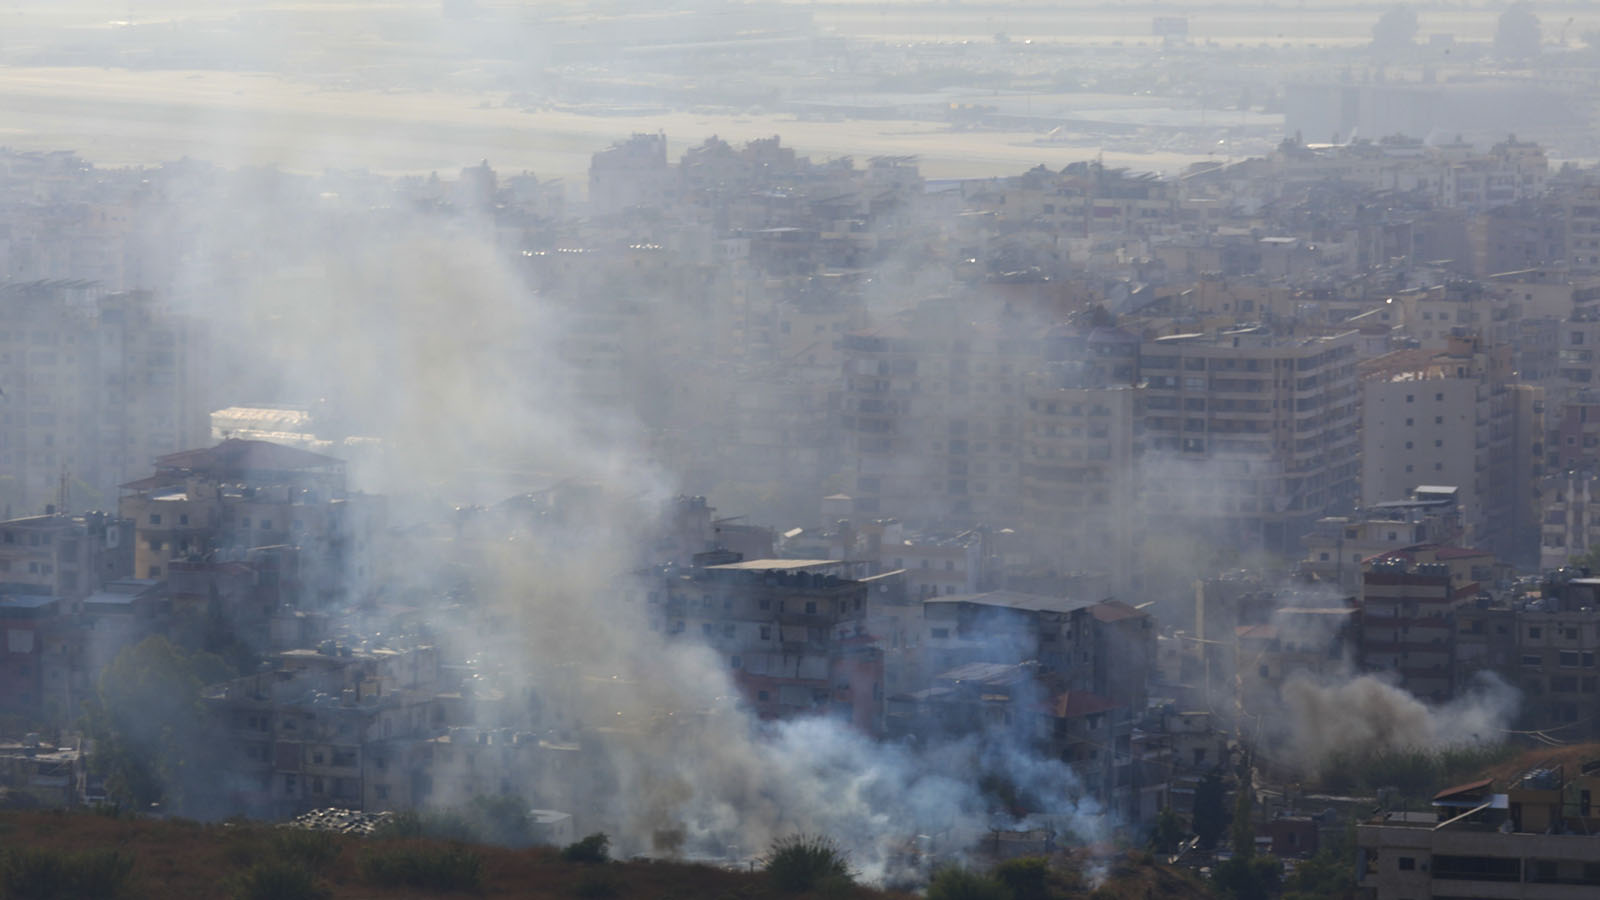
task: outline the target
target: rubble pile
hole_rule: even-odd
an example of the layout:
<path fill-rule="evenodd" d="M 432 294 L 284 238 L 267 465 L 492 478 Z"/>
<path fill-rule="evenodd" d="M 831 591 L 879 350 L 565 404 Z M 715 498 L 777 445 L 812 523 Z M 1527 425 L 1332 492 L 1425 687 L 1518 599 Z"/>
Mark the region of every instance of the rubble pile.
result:
<path fill-rule="evenodd" d="M 392 812 L 365 812 L 354 810 L 335 808 L 308 811 L 286 823 L 289 827 L 293 827 L 350 834 L 369 834 L 391 817 Z"/>

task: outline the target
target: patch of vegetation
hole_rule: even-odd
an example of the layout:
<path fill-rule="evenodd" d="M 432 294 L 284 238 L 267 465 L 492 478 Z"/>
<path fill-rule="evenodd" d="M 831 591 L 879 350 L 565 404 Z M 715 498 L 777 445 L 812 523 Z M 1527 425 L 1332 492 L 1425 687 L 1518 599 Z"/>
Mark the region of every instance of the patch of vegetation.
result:
<path fill-rule="evenodd" d="M 1050 860 L 1043 857 L 1025 857 L 1005 861 L 996 866 L 992 873 L 994 879 L 1008 888 L 1015 900 L 1049 900 L 1053 898 L 1079 894 L 1087 888 L 1087 883 L 1081 872 L 1070 866 L 1052 865 Z"/>
<path fill-rule="evenodd" d="M 1230 900 L 1268 900 L 1277 896 L 1282 878 L 1282 865 L 1277 858 L 1270 856 L 1243 857 L 1237 856 L 1217 864 L 1212 871 L 1211 882 L 1219 895 Z"/>
<path fill-rule="evenodd" d="M 602 832 L 595 832 L 563 848 L 561 855 L 563 860 L 570 862 L 601 864 L 609 862 L 609 836 Z"/>
<path fill-rule="evenodd" d="M 853 884 L 854 876 L 850 870 L 846 853 L 830 838 L 818 835 L 794 835 L 774 840 L 764 863 L 764 870 L 777 890 L 790 893 L 801 893 L 815 890 L 827 884 L 836 888 L 841 884 Z"/>
<path fill-rule="evenodd" d="M 255 863 L 231 879 L 230 896 L 235 900 L 324 900 L 330 893 L 318 885 L 313 871 L 303 863 L 284 859 L 271 859 Z"/>
<path fill-rule="evenodd" d="M 593 869 L 583 873 L 573 886 L 573 895 L 581 900 L 604 900 L 618 895 L 620 888 L 619 882 L 614 873 L 607 869 Z"/>
<path fill-rule="evenodd" d="M 283 861 L 300 865 L 313 872 L 322 871 L 338 857 L 342 846 L 328 834 L 300 828 L 281 828 L 274 831 L 271 842 L 271 849 L 274 856 Z"/>
<path fill-rule="evenodd" d="M 957 866 L 951 866 L 940 869 L 933 875 L 926 893 L 927 900 L 1014 900 L 1013 890 L 998 879 Z"/>
<path fill-rule="evenodd" d="M 1323 763 L 1320 780 L 1322 788 L 1339 793 L 1394 788 L 1403 798 L 1429 797 L 1443 786 L 1477 778 L 1487 769 L 1517 755 L 1519 750 L 1509 743 L 1490 746 L 1462 745 L 1435 750 L 1419 749 L 1387 749 L 1363 753 L 1341 753 L 1332 755 Z"/>
<path fill-rule="evenodd" d="M 363 881 L 378 887 L 409 887 L 435 891 L 476 891 L 482 888 L 482 858 L 478 853 L 459 847 L 439 849 L 422 847 L 376 851 L 362 858 L 358 867 Z"/>
<path fill-rule="evenodd" d="M 10 900 L 77 900 L 84 898 L 103 898 L 109 900 L 126 895 L 133 862 L 132 856 L 113 850 L 88 850 L 76 852 L 16 848 L 0 851 L 0 896 Z"/>
<path fill-rule="evenodd" d="M 1321 848 L 1315 856 L 1298 864 L 1284 883 L 1284 900 L 1353 900 L 1357 890 L 1355 864 L 1356 854 L 1355 825 L 1353 821 L 1348 824 L 1338 839 Z"/>
<path fill-rule="evenodd" d="M 531 824 L 527 816 L 527 803 L 519 796 L 488 797 L 480 795 L 463 807 L 429 811 L 407 810 L 394 814 L 372 832 L 372 836 L 381 839 L 427 838 L 468 843 L 484 843 L 515 847 L 526 846 L 532 842 Z"/>

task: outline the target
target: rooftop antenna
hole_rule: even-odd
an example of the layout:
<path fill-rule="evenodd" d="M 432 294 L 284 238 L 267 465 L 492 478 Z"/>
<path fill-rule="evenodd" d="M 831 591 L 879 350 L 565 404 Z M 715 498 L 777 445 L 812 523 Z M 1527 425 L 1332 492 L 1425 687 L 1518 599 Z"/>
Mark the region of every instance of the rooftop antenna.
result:
<path fill-rule="evenodd" d="M 58 514 L 65 516 L 67 512 L 68 480 L 68 470 L 64 463 L 61 468 L 58 487 L 57 508 Z"/>

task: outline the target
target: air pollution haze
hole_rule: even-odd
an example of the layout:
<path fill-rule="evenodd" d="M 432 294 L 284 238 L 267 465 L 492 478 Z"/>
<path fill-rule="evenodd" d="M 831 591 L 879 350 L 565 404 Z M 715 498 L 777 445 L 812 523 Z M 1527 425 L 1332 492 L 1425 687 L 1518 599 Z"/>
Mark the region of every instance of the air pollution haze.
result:
<path fill-rule="evenodd" d="M 1515 653 L 1527 601 L 1509 573 L 1566 565 L 1587 546 L 1580 483 L 1540 484 L 1541 467 L 1600 468 L 1579 451 L 1595 289 L 1600 176 L 1569 162 L 1600 157 L 1590 76 L 1600 71 L 1600 14 L 1509 8 L 1164 3 L 1131 11 L 1080 3 L 494 2 L 170 3 L 13 3 L 0 26 L 1 226 L 0 345 L 0 500 L 31 517 L 4 524 L 0 610 L 33 623 L 60 593 L 60 628 L 91 635 L 51 702 L 95 696 L 98 735 L 133 689 L 93 678 L 160 655 L 117 655 L 187 605 L 186 654 L 233 653 L 201 703 L 229 739 L 203 746 L 161 800 L 174 812 L 223 818 L 233 800 L 282 819 L 318 803 L 463 809 L 490 794 L 606 832 L 620 853 L 750 863 L 785 836 L 819 833 L 840 842 L 868 881 L 914 886 L 942 861 L 990 862 L 1006 853 L 1131 841 L 1250 755 L 1313 776 L 1339 756 L 1500 743 L 1531 715 L 1521 688 L 1587 654 L 1573 638 Z M 1156 660 L 1159 625 L 1189 627 L 1196 581 L 1248 566 L 1274 600 L 1202 615 L 1169 673 Z M 217 476 L 196 444 L 234 420 L 293 423 L 265 436 L 349 461 L 333 460 L 252 444 L 271 464 Z M 1348 574 L 1386 557 L 1393 639 L 1364 638 Z M 1443 387 L 1413 391 L 1398 419 L 1363 404 L 1372 373 L 1414 358 Z M 1514 624 L 1483 637 L 1482 659 L 1523 660 L 1460 686 L 1454 617 L 1472 612 Z M 45 526 L 105 539 L 69 583 L 31 555 Z M 0 670 L 0 706 L 44 697 L 48 680 L 29 662 Z M 1365 436 L 1384 436 L 1405 497 L 1363 481 Z M 1427 703 L 1406 690 L 1413 650 L 1453 698 Z M 300 511 L 250 512 L 267 495 L 334 521 L 309 549 Z M 306 569 L 338 559 L 338 588 L 297 594 L 301 549 Z M 1361 670 L 1354 645 L 1394 644 L 1393 677 Z M 187 714 L 161 704 L 137 731 L 145 750 L 177 743 L 151 723 Z M 6 653 L 72 642 L 18 627 Z M 219 634 L 230 602 L 260 634 Z M 1577 419 L 1564 445 L 1545 426 L 1557 412 Z M 311 720 L 348 743 L 313 748 Z M 68 517 L 94 504 L 122 518 Z"/>
<path fill-rule="evenodd" d="M 582 394 L 588 373 L 568 366 L 575 309 L 534 289 L 487 235 L 468 224 L 442 234 L 437 222 L 395 211 L 380 231 L 329 227 L 274 195 L 257 207 L 247 247 L 208 245 L 205 253 L 225 258 L 273 247 L 232 303 L 211 312 L 215 332 L 248 340 L 223 366 L 228 381 L 281 397 L 325 397 L 326 422 L 335 430 L 377 439 L 380 447 L 351 470 L 354 483 L 394 497 L 397 508 L 432 510 L 438 525 L 444 509 L 495 503 L 514 493 L 568 486 L 578 500 L 546 517 L 523 519 L 501 540 L 464 552 L 457 540 L 407 540 L 394 563 L 402 583 L 423 590 L 464 580 L 471 603 L 418 617 L 429 639 L 476 665 L 477 726 L 581 739 L 585 763 L 509 789 L 531 802 L 574 809 L 582 821 L 602 824 L 624 853 L 678 852 L 712 858 L 757 856 L 774 838 L 801 833 L 829 834 L 851 849 L 854 865 L 870 880 L 915 876 L 923 858 L 912 847 L 917 834 L 933 836 L 943 856 L 957 854 L 994 828 L 1049 827 L 1065 839 L 1100 841 L 1114 826 L 1063 761 L 1038 756 L 1030 719 L 986 733 L 911 744 L 880 743 L 829 717 L 762 723 L 744 705 L 721 656 L 693 641 L 667 639 L 651 621 L 650 584 L 634 574 L 651 562 L 636 553 L 661 526 L 660 513 L 680 490 L 680 478 L 651 458 L 649 428 L 625 405 L 597 404 Z M 1010 811 L 983 787 L 983 777 L 1004 779 L 1038 814 Z M 415 634 L 364 635 L 353 617 L 351 637 L 404 646 Z M 464 804 L 473 797 L 435 796 L 440 807 Z M 625 383 L 643 383 L 654 373 L 623 372 Z"/>

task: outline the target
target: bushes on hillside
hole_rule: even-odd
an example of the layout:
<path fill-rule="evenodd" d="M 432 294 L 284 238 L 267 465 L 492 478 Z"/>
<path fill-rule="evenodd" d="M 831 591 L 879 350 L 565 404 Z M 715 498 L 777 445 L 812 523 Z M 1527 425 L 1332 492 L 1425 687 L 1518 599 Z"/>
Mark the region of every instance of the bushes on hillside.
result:
<path fill-rule="evenodd" d="M 764 869 L 775 888 L 783 892 L 800 893 L 822 889 L 830 889 L 854 883 L 845 852 L 829 837 L 817 835 L 793 835 L 774 840 L 765 859 Z"/>
<path fill-rule="evenodd" d="M 562 850 L 562 859 L 569 862 L 600 864 L 609 862 L 609 836 L 602 832 L 595 832 L 569 845 Z"/>
<path fill-rule="evenodd" d="M 459 847 L 440 849 L 415 847 L 411 848 L 375 851 L 361 859 L 358 868 L 363 881 L 378 887 L 410 887 L 436 891 L 476 891 L 482 887 L 482 857 L 475 852 Z"/>
<path fill-rule="evenodd" d="M 0 896 L 9 900 L 74 900 L 93 897 L 113 900 L 126 894 L 133 861 L 131 856 L 112 850 L 90 850 L 75 852 L 27 849 L 0 850 Z"/>
<path fill-rule="evenodd" d="M 927 900 L 1014 900 L 1013 890 L 996 878 L 956 866 L 948 866 L 934 873 L 927 890 Z"/>
<path fill-rule="evenodd" d="M 313 870 L 303 863 L 285 859 L 269 859 L 255 863 L 232 879 L 230 893 L 233 900 L 324 900 L 330 893 L 318 885 Z"/>

